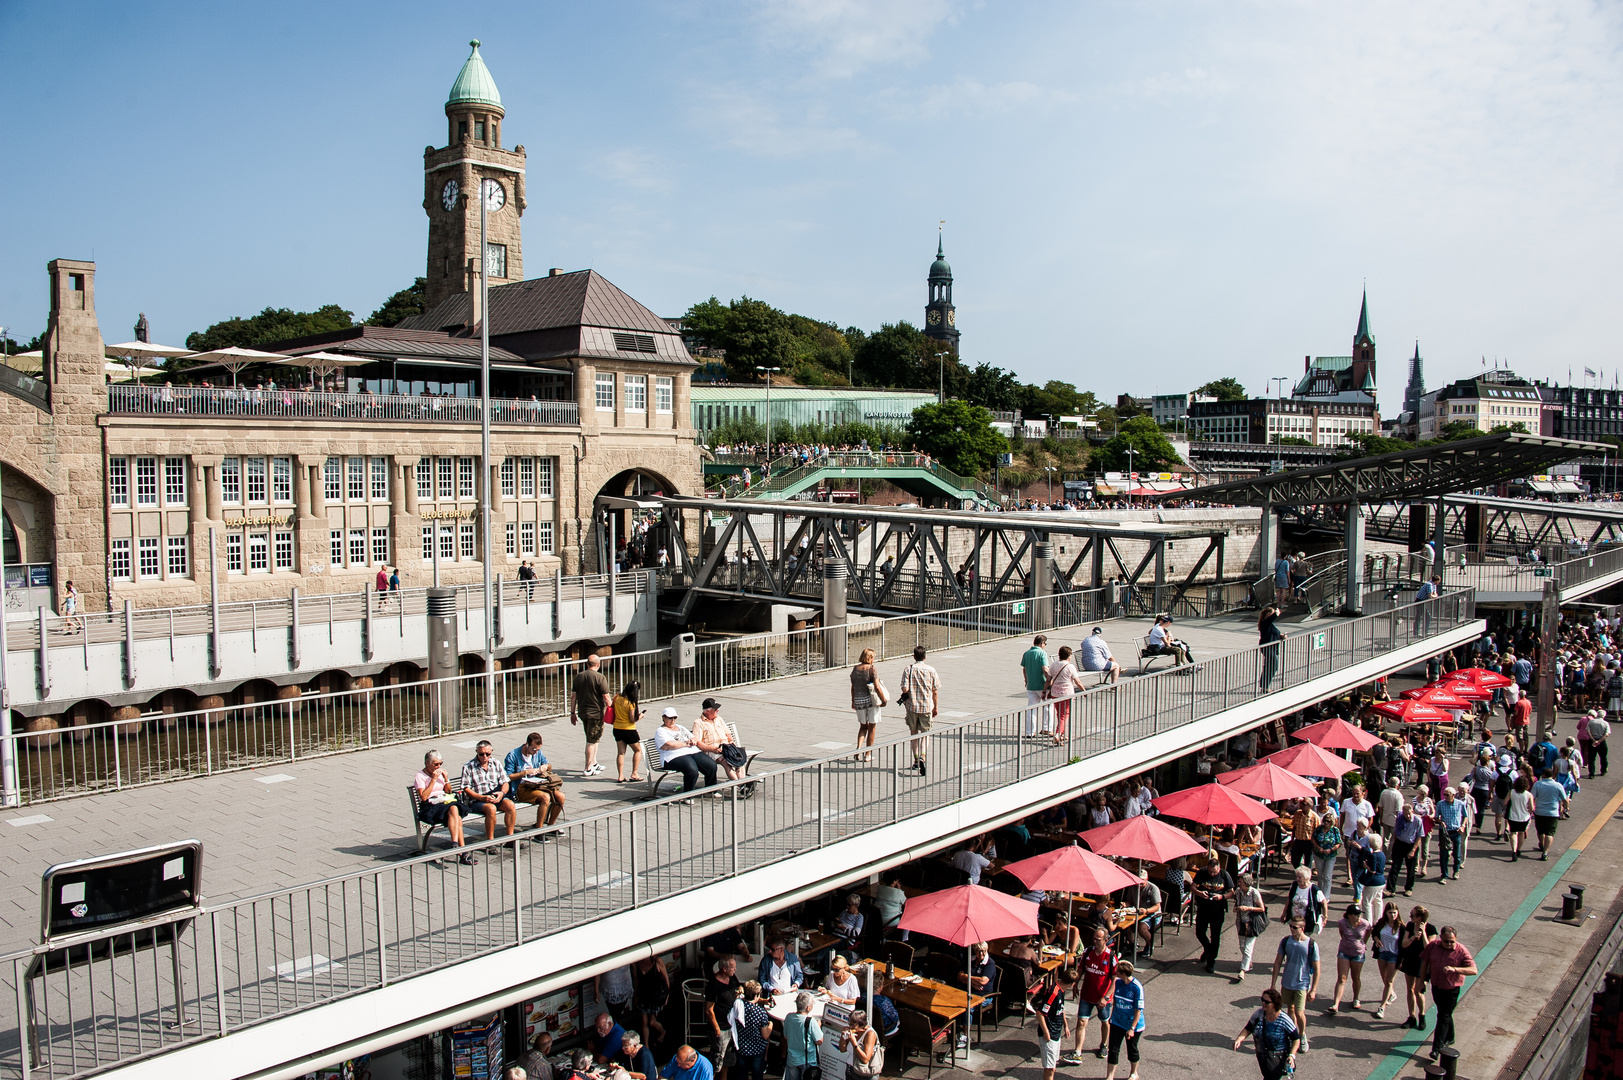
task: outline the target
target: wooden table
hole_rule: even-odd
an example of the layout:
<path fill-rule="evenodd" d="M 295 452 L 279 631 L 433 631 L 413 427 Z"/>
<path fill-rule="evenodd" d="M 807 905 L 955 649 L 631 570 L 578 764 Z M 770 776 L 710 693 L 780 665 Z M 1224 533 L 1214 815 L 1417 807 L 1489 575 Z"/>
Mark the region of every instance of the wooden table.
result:
<path fill-rule="evenodd" d="M 987 1001 L 984 996 L 970 994 L 964 989 L 919 976 L 900 968 L 893 968 L 893 978 L 884 980 L 885 963 L 869 958 L 862 962 L 874 965 L 875 993 L 885 995 L 897 1004 L 930 1017 L 934 1026 L 951 1025 L 973 1008 L 977 1008 Z M 956 1067 L 956 1039 L 950 1039 L 951 1064 Z M 981 1014 L 977 1012 L 977 1023 Z M 977 1028 L 977 1042 L 980 1036 Z"/>
<path fill-rule="evenodd" d="M 1046 973 L 1058 969 L 1064 962 L 1064 953 L 1056 954 L 1049 953 L 1046 948 L 1041 952 L 1038 960 L 1032 962 L 1035 968 Z M 1008 960 L 1007 951 L 1009 942 L 1016 939 L 1006 939 L 990 943 L 990 955 L 996 960 Z"/>

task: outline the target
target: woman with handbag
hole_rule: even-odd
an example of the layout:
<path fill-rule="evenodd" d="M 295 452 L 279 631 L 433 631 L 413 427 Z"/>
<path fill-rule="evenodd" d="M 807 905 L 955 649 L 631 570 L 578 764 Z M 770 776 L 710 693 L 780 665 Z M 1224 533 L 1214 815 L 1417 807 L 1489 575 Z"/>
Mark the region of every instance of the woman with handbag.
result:
<path fill-rule="evenodd" d="M 1045 697 L 1052 701 L 1056 724 L 1052 737 L 1053 744 L 1057 745 L 1065 738 L 1071 706 L 1071 699 L 1079 690 L 1080 673 L 1071 659 L 1073 651 L 1067 646 L 1063 646 L 1058 650 L 1057 659 L 1048 666 Z"/>
<path fill-rule="evenodd" d="M 838 1046 L 841 1051 L 851 1051 L 852 1059 L 847 1068 L 847 1077 L 875 1077 L 882 1073 L 884 1062 L 884 1049 L 879 1044 L 878 1033 L 869 1026 L 866 1011 L 858 1010 L 851 1013 L 845 1031 L 841 1033 Z"/>
<path fill-rule="evenodd" d="M 1260 890 L 1256 888 L 1252 874 L 1242 872 L 1237 880 L 1234 896 L 1236 923 L 1240 949 L 1240 969 L 1233 982 L 1242 981 L 1249 972 L 1253 962 L 1253 952 L 1257 939 L 1268 928 L 1269 920 L 1267 908 Z"/>
<path fill-rule="evenodd" d="M 742 747 L 737 746 L 728 725 L 719 715 L 720 704 L 715 698 L 707 698 L 703 703 L 701 714 L 694 722 L 692 732 L 695 740 L 700 749 L 714 759 L 730 780 L 740 779 L 743 775 L 742 765 L 735 767 L 729 760 L 729 755 L 735 759 L 744 757 Z M 729 754 L 729 747 L 733 747 L 733 753 Z"/>
<path fill-rule="evenodd" d="M 816 1000 L 811 993 L 803 991 L 798 993 L 795 1000 L 796 1010 L 784 1020 L 784 1034 L 786 1053 L 786 1062 L 783 1080 L 821 1080 L 818 1050 L 823 1038 L 823 1032 L 817 1019 L 811 1015 Z"/>
<path fill-rule="evenodd" d="M 877 725 L 882 707 L 888 703 L 888 696 L 880 680 L 875 666 L 876 652 L 871 648 L 864 648 L 859 656 L 859 661 L 850 672 L 851 694 L 851 705 L 856 714 L 859 729 L 856 744 L 860 752 L 866 739 L 867 752 L 855 755 L 855 759 L 871 760 Z"/>
<path fill-rule="evenodd" d="M 1296 1050 L 1304 1040 L 1291 1017 L 1282 1010 L 1282 996 L 1277 990 L 1267 989 L 1261 996 L 1263 1006 L 1252 1013 L 1244 1029 L 1234 1040 L 1234 1050 L 1239 1051 L 1248 1035 L 1252 1037 L 1259 1067 L 1264 1080 L 1279 1080 L 1294 1072 Z"/>

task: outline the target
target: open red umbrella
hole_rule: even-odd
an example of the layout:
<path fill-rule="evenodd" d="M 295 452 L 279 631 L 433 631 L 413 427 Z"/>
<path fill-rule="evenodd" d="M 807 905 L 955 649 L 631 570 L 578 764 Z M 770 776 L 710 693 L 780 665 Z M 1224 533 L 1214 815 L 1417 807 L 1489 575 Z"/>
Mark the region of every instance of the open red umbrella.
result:
<path fill-rule="evenodd" d="M 1034 934 L 1038 931 L 1039 904 L 977 885 L 968 884 L 907 899 L 899 925 L 901 929 L 928 935 L 955 945 L 968 946 L 976 942 Z"/>
<path fill-rule="evenodd" d="M 1152 803 L 1164 815 L 1193 821 L 1210 826 L 1259 824 L 1275 819 L 1276 813 L 1256 800 L 1220 784 L 1206 784 L 1155 798 Z"/>
<path fill-rule="evenodd" d="M 1468 682 L 1443 680 L 1438 683 L 1431 684 L 1432 688 L 1445 690 L 1457 697 L 1472 701 L 1492 701 L 1494 690 L 1485 686 Z"/>
<path fill-rule="evenodd" d="M 1432 723 L 1452 721 L 1453 717 L 1439 707 L 1410 699 L 1399 699 L 1392 701 L 1379 703 L 1371 707 L 1376 711 L 1393 719 L 1406 723 Z"/>
<path fill-rule="evenodd" d="M 1295 774 L 1308 777 L 1337 778 L 1357 768 L 1355 764 L 1311 743 L 1304 743 L 1270 755 L 1265 760 Z"/>
<path fill-rule="evenodd" d="M 1181 830 L 1146 815 L 1138 815 L 1079 833 L 1080 837 L 1097 855 L 1141 860 L 1147 862 L 1164 863 L 1178 857 L 1197 854 L 1204 851 L 1206 847 Z"/>
<path fill-rule="evenodd" d="M 1268 800 L 1283 800 L 1300 798 L 1315 799 L 1318 793 L 1316 788 L 1301 777 L 1266 760 L 1254 766 L 1221 774 L 1217 778 L 1220 784 L 1240 794 Z"/>
<path fill-rule="evenodd" d="M 1514 681 L 1503 674 L 1478 667 L 1459 669 L 1445 676 L 1446 681 L 1462 681 L 1491 690 L 1507 687 Z"/>
<path fill-rule="evenodd" d="M 1105 895 L 1138 883 L 1136 876 L 1097 854 L 1075 845 L 1071 845 L 1009 864 L 1004 869 L 1018 878 L 1030 888 L 1061 892 Z"/>
<path fill-rule="evenodd" d="M 1360 752 L 1365 751 L 1384 740 L 1342 719 L 1333 718 L 1300 728 L 1293 734 L 1293 738 L 1299 739 L 1325 750 L 1347 749 Z"/>
<path fill-rule="evenodd" d="M 1439 684 L 1432 684 L 1420 688 L 1404 691 L 1401 696 L 1404 699 L 1417 701 L 1443 709 L 1457 709 L 1466 710 L 1471 708 L 1471 701 L 1453 691 L 1450 687 Z M 1453 684 L 1465 688 L 1467 684 Z"/>

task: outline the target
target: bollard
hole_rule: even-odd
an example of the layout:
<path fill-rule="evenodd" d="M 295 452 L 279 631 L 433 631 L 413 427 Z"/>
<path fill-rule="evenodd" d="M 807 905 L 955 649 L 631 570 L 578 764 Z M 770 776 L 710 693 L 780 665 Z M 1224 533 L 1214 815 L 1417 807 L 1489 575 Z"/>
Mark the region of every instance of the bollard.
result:
<path fill-rule="evenodd" d="M 1579 896 L 1573 893 L 1568 893 L 1561 898 L 1561 912 L 1559 918 L 1564 921 L 1574 921 L 1578 918 L 1579 904 Z"/>
<path fill-rule="evenodd" d="M 1583 908 L 1583 899 L 1586 886 L 1579 883 L 1568 883 L 1568 890 L 1575 896 L 1578 908 Z"/>
<path fill-rule="evenodd" d="M 436 735 L 444 731 L 446 719 L 460 719 L 456 684 L 446 681 L 457 675 L 459 658 L 456 591 L 449 588 L 434 587 L 429 590 L 427 596 L 427 623 L 429 650 L 427 677 L 431 682 L 429 705 L 431 732 Z"/>
<path fill-rule="evenodd" d="M 1439 1063 L 1442 1067 L 1445 1080 L 1455 1080 L 1457 1073 L 1459 1054 L 1458 1050 L 1451 1046 L 1447 1046 L 1442 1049 Z"/>

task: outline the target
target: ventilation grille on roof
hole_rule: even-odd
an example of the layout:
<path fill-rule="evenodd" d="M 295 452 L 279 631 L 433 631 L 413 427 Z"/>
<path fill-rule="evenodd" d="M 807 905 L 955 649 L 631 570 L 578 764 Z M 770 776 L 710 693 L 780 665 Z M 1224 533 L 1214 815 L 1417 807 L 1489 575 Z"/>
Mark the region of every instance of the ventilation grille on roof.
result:
<path fill-rule="evenodd" d="M 616 351 L 653 353 L 657 352 L 655 340 L 651 335 L 622 333 L 613 333 Z"/>

